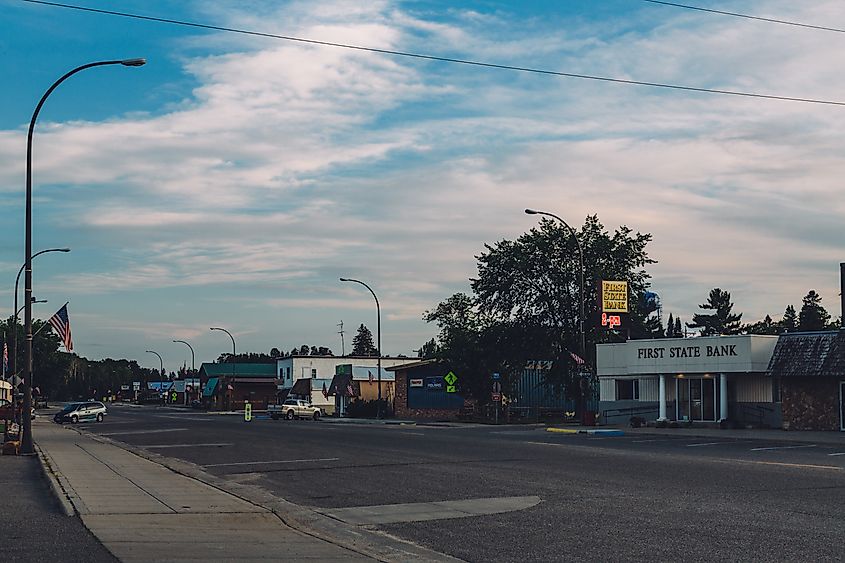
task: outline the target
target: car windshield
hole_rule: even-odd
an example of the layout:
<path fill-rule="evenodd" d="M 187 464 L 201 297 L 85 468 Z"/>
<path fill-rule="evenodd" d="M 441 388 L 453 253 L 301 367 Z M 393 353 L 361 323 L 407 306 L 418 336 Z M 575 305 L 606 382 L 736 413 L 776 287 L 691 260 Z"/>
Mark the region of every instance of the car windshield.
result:
<path fill-rule="evenodd" d="M 82 403 L 72 403 L 67 405 L 63 408 L 61 412 L 64 413 L 70 412 L 77 409 L 81 404 Z"/>

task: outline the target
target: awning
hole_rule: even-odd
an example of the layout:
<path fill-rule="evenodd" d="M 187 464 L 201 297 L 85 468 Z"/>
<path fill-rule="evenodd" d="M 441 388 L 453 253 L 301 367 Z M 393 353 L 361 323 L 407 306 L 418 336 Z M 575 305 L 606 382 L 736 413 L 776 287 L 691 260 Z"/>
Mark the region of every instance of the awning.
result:
<path fill-rule="evenodd" d="M 204 388 L 202 393 L 203 397 L 210 397 L 213 395 L 218 382 L 218 378 L 214 377 L 215 378 L 209 378 Z"/>

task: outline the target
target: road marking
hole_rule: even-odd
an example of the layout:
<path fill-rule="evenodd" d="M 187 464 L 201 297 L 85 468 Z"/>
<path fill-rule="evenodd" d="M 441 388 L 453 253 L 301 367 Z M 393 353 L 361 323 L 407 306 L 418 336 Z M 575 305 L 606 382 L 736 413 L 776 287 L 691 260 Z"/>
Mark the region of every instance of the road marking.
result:
<path fill-rule="evenodd" d="M 687 444 L 686 447 L 697 447 L 715 445 L 728 445 L 751 441 L 749 440 L 728 440 L 730 441 L 725 441 L 705 443 L 701 443 Z"/>
<path fill-rule="evenodd" d="M 316 458 L 314 459 L 306 459 L 284 460 L 261 461 L 241 462 L 207 464 L 203 467 L 212 467 L 235 466 L 247 465 L 266 464 L 279 464 L 296 463 L 313 462 L 334 461 L 338 461 L 340 458 Z"/>
<path fill-rule="evenodd" d="M 147 434 L 169 432 L 186 431 L 189 429 L 187 428 L 169 428 L 165 429 L 147 430 L 124 431 L 120 431 L 101 433 L 97 434 L 101 436 L 124 435 Z"/>
<path fill-rule="evenodd" d="M 421 432 L 408 432 L 403 431 L 398 433 L 403 435 L 420 436 L 425 436 L 425 434 Z"/>
<path fill-rule="evenodd" d="M 837 466 L 826 465 L 804 464 L 780 462 L 734 459 L 715 459 L 711 461 L 722 463 L 734 463 L 757 464 L 777 466 L 797 468 L 824 469 L 840 471 L 845 471 L 845 468 Z"/>
<path fill-rule="evenodd" d="M 678 437 L 676 438 L 652 439 L 640 440 L 632 440 L 631 443 L 648 443 L 652 442 L 671 441 L 676 441 L 682 438 Z"/>
<path fill-rule="evenodd" d="M 435 502 L 396 504 L 329 509 L 317 509 L 322 513 L 341 521 L 356 525 L 365 525 L 436 520 L 503 513 L 527 509 L 537 505 L 542 501 L 538 496 L 486 498 Z"/>
<path fill-rule="evenodd" d="M 770 447 L 753 448 L 749 451 L 765 451 L 785 449 L 792 449 L 811 448 L 818 447 L 814 443 L 809 445 L 782 446 Z"/>
<path fill-rule="evenodd" d="M 839 452 L 837 453 L 833 453 L 827 454 L 830 456 L 840 456 L 845 455 L 845 452 Z"/>
<path fill-rule="evenodd" d="M 233 446 L 233 443 L 192 443 L 188 444 L 173 444 L 151 445 L 140 446 L 148 449 L 153 448 L 171 448 L 194 447 L 220 447 Z"/>

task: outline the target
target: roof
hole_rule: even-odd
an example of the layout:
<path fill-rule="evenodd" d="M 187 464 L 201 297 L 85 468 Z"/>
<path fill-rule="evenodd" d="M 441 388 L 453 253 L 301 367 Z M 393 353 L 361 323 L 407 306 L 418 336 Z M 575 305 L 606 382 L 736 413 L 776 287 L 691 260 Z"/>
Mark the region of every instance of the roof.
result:
<path fill-rule="evenodd" d="M 768 371 L 769 375 L 776 377 L 845 377 L 845 330 L 834 331 L 795 333 L 788 333 L 780 335 L 769 364 Z"/>
<path fill-rule="evenodd" d="M 438 360 L 434 359 L 423 359 L 399 365 L 384 368 L 385 370 L 393 372 L 400 371 L 406 371 L 425 366 L 438 362 Z"/>
<path fill-rule="evenodd" d="M 213 378 L 209 378 L 202 392 L 202 397 L 208 397 L 213 396 L 218 382 L 218 378 L 214 377 Z"/>
<path fill-rule="evenodd" d="M 276 363 L 234 363 L 234 377 L 238 378 L 247 377 L 254 378 L 258 377 L 265 378 L 278 378 Z M 199 372 L 204 372 L 205 377 L 233 376 L 233 363 L 203 363 Z"/>

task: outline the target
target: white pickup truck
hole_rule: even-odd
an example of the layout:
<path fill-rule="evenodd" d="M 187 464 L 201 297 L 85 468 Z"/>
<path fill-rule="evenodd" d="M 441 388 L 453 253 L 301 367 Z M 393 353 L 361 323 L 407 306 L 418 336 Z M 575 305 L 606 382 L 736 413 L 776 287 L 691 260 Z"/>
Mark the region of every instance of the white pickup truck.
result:
<path fill-rule="evenodd" d="M 309 418 L 318 421 L 322 413 L 320 408 L 312 405 L 307 401 L 299 399 L 287 399 L 282 405 L 268 405 L 267 412 L 273 420 L 277 420 L 283 417 L 288 420 L 292 420 L 296 418 Z"/>

